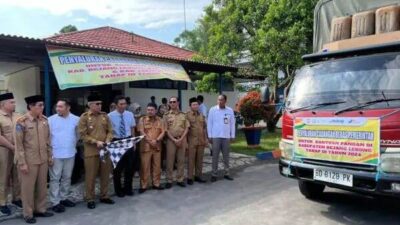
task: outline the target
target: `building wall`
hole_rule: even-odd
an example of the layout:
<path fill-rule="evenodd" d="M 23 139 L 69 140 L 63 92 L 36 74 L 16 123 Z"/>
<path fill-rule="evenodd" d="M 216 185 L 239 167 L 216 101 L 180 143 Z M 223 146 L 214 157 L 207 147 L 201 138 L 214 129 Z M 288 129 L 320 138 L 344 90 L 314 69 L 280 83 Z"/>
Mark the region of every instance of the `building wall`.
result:
<path fill-rule="evenodd" d="M 40 90 L 40 71 L 38 67 L 31 67 L 27 64 L 11 63 L 0 62 L 5 66 L 0 69 L 0 75 L 9 74 L 11 75 L 2 76 L 0 79 L 3 79 L 4 85 L 2 92 L 13 92 L 15 98 L 17 103 L 16 111 L 22 113 L 26 112 L 26 106 L 24 98 L 32 95 L 39 94 Z"/>
<path fill-rule="evenodd" d="M 156 96 L 156 102 L 158 105 L 161 104 L 161 99 L 164 97 L 168 99 L 172 96 L 178 96 L 178 90 L 168 89 L 158 89 L 136 88 L 129 88 L 129 84 L 126 82 L 124 92 L 125 96 L 129 96 L 133 102 L 139 103 L 142 108 L 142 113 L 144 113 L 144 109 L 146 105 L 150 102 L 150 96 Z M 182 90 L 182 105 L 183 111 L 188 111 L 188 105 L 189 99 L 193 97 L 197 97 L 197 95 L 203 95 L 205 100 L 204 101 L 208 108 L 212 107 L 212 106 L 216 105 L 217 101 L 218 94 L 214 94 L 200 93 L 194 90 Z M 228 103 L 227 101 L 228 106 L 234 108 L 239 96 L 239 92 L 235 91 L 233 92 L 224 92 L 228 98 Z"/>

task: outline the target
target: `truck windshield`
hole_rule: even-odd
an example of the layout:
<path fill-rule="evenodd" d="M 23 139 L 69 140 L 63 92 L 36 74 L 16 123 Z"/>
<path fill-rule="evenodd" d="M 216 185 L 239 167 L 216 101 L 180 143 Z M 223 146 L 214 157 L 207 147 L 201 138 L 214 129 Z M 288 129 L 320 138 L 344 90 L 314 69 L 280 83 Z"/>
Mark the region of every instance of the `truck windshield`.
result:
<path fill-rule="evenodd" d="M 400 53 L 386 53 L 367 56 L 339 59 L 341 60 L 333 60 L 305 66 L 299 70 L 295 77 L 289 93 L 286 105 L 288 110 L 306 109 L 310 106 L 315 105 L 321 105 L 315 110 L 337 110 L 363 103 L 377 100 L 378 99 L 396 99 L 400 98 Z M 400 99 L 393 101 L 384 101 L 366 106 L 362 109 L 387 108 L 400 107 Z M 338 104 L 323 104 L 329 102 L 338 102 Z"/>

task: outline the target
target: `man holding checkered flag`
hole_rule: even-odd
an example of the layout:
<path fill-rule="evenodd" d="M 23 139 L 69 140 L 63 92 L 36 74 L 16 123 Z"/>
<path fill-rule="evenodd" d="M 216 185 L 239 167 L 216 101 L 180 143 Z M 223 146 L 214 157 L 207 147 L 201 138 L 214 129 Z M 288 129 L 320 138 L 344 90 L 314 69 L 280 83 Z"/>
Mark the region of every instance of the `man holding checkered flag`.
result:
<path fill-rule="evenodd" d="M 134 135 L 134 130 L 136 125 L 133 113 L 126 110 L 127 106 L 126 98 L 122 96 L 117 96 L 114 101 L 116 105 L 116 109 L 108 114 L 110 118 L 113 128 L 113 134 L 114 138 L 112 144 L 115 146 L 107 146 L 108 148 L 112 148 L 113 150 L 111 157 L 115 162 L 114 172 L 114 176 L 113 176 L 115 192 L 118 197 L 131 196 L 133 195 L 132 186 L 132 182 L 134 170 L 135 155 L 134 152 L 135 144 L 136 144 L 132 138 Z M 124 174 L 124 186 L 122 187 L 121 181 L 121 177 L 122 171 Z"/>

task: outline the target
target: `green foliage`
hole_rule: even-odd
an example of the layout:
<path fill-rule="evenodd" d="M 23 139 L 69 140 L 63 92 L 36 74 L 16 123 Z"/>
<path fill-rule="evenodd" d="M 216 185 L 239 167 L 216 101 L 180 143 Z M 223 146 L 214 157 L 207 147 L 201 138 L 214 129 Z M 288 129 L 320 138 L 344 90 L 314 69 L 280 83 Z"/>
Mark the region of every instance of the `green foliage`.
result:
<path fill-rule="evenodd" d="M 60 29 L 59 33 L 62 34 L 62 33 L 66 33 L 78 31 L 77 27 L 73 25 L 67 25 Z"/>
<path fill-rule="evenodd" d="M 204 93 L 218 93 L 219 83 L 219 74 L 213 73 L 203 73 L 202 76 L 203 77 L 199 80 L 195 81 L 196 91 Z M 229 75 L 228 73 L 222 76 L 223 81 L 231 81 L 234 79 L 233 78 L 230 73 Z"/>
<path fill-rule="evenodd" d="M 204 11 L 204 16 L 198 20 L 195 30 L 183 32 L 174 42 L 178 45 L 196 51 L 201 56 L 195 56 L 207 62 L 215 62 L 227 64 L 235 64 L 244 59 L 248 59 L 256 70 L 257 74 L 265 75 L 274 87 L 284 84 L 292 78 L 296 70 L 304 64 L 300 56 L 311 51 L 312 41 L 313 10 L 318 0 L 221 0 L 214 0 Z M 284 72 L 285 77 L 282 81 L 278 79 L 277 75 L 280 70 Z"/>

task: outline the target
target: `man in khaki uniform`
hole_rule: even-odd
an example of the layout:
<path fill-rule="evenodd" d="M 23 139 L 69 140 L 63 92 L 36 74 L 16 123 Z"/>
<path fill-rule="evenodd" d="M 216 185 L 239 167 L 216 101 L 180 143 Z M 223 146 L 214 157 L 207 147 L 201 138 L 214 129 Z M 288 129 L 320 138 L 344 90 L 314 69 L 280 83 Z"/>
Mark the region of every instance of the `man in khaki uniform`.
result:
<path fill-rule="evenodd" d="M 161 143 L 163 139 L 165 131 L 163 122 L 160 117 L 156 116 L 157 111 L 156 107 L 158 107 L 153 103 L 149 103 L 147 107 L 147 116 L 142 117 L 139 121 L 138 126 L 139 132 L 140 130 L 140 135 L 144 135 L 146 137 L 140 142 L 141 170 L 140 178 L 141 184 L 141 188 L 139 189 L 139 193 L 143 193 L 147 190 L 148 180 L 150 176 L 150 170 L 152 170 L 153 189 L 159 190 L 163 190 L 164 188 L 160 186 L 161 170 Z"/>
<path fill-rule="evenodd" d="M 11 213 L 10 209 L 6 206 L 9 189 L 11 186 L 10 182 L 12 179 L 12 203 L 22 208 L 22 203 L 20 199 L 20 185 L 18 180 L 17 169 L 14 163 L 14 152 L 15 150 L 13 134 L 14 127 L 18 116 L 15 112 L 15 106 L 16 106 L 13 94 L 11 93 L 8 93 L 0 95 L 0 211 L 5 215 L 10 215 Z"/>
<path fill-rule="evenodd" d="M 109 181 L 112 170 L 112 164 L 109 156 L 106 156 L 105 161 L 101 161 L 99 154 L 100 150 L 105 146 L 105 144 L 111 141 L 113 137 L 113 130 L 111 122 L 107 114 L 101 111 L 102 102 L 100 96 L 96 95 L 90 95 L 88 98 L 89 111 L 82 114 L 79 123 L 78 128 L 80 136 L 84 143 L 84 155 L 85 177 L 86 196 L 87 206 L 89 209 L 93 209 L 97 206 L 94 201 L 95 197 L 95 183 L 98 172 L 100 172 L 100 190 L 101 194 L 100 198 L 100 202 L 107 204 L 114 204 L 113 200 L 109 198 L 108 193 Z"/>
<path fill-rule="evenodd" d="M 179 103 L 177 97 L 170 97 L 170 111 L 165 114 L 163 118 L 165 126 L 168 139 L 167 140 L 167 181 L 166 188 L 171 188 L 173 180 L 173 170 L 175 162 L 176 160 L 177 164 L 177 184 L 182 187 L 186 186 L 184 182 L 184 168 L 185 152 L 187 145 L 187 141 L 186 137 L 190 125 L 186 118 L 185 114 L 180 111 L 178 107 Z"/>
<path fill-rule="evenodd" d="M 21 185 L 21 194 L 23 206 L 23 212 L 24 220 L 28 223 L 35 223 L 36 221 L 35 217 L 49 217 L 54 215 L 46 211 L 47 207 L 47 182 L 48 166 L 52 166 L 53 162 L 52 155 L 52 151 L 50 143 L 50 135 L 48 122 L 46 117 L 42 115 L 44 107 L 44 100 L 42 96 L 37 95 L 25 98 L 29 111 L 23 116 L 17 119 L 15 130 L 15 160 L 18 166 Z"/>
<path fill-rule="evenodd" d="M 205 183 L 205 180 L 202 179 L 202 170 L 204 150 L 205 147 L 208 142 L 207 138 L 206 121 L 205 117 L 199 110 L 199 104 L 196 98 L 190 98 L 189 103 L 191 110 L 186 113 L 186 117 L 190 124 L 188 135 L 188 170 L 188 178 L 187 182 L 189 185 L 193 185 L 193 176 L 195 171 L 195 181 L 201 183 Z"/>

